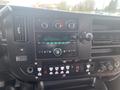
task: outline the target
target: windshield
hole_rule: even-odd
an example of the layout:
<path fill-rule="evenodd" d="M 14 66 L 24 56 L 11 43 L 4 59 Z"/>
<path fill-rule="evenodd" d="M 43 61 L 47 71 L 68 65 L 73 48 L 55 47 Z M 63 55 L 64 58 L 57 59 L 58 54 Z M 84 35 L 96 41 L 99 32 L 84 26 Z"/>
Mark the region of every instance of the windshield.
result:
<path fill-rule="evenodd" d="M 120 15 L 120 0 L 0 0 L 0 4 L 3 5 L 8 5 L 23 6 L 28 7 L 41 8 L 45 8 L 55 10 L 62 10 L 70 12 L 82 12 L 89 13 L 102 14 L 106 15 L 105 14 L 109 15 L 113 14 L 111 15 Z"/>

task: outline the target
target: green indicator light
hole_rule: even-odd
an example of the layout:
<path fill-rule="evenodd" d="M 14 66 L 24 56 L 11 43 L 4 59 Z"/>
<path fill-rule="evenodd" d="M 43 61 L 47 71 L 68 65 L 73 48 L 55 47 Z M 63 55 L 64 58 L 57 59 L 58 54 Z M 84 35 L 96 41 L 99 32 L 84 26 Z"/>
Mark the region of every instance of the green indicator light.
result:
<path fill-rule="evenodd" d="M 58 44 L 60 43 L 56 42 L 54 43 Z"/>
<path fill-rule="evenodd" d="M 57 44 L 57 42 L 54 42 L 54 44 Z"/>
<path fill-rule="evenodd" d="M 49 42 L 49 44 L 52 44 L 52 42 Z"/>
<path fill-rule="evenodd" d="M 50 42 L 47 42 L 47 44 L 50 44 Z"/>
<path fill-rule="evenodd" d="M 51 44 L 56 44 L 53 42 L 51 42 Z"/>
<path fill-rule="evenodd" d="M 62 42 L 59 43 L 62 44 Z"/>
<path fill-rule="evenodd" d="M 59 44 L 56 42 L 54 42 L 54 44 Z"/>
<path fill-rule="evenodd" d="M 65 44 L 65 42 L 62 42 L 62 44 Z"/>
<path fill-rule="evenodd" d="M 58 44 L 61 44 L 61 42 L 58 42 Z"/>
<path fill-rule="evenodd" d="M 54 44 L 54 42 L 51 42 L 51 44 Z"/>
<path fill-rule="evenodd" d="M 63 44 L 63 42 L 60 42 L 60 44 Z"/>
<path fill-rule="evenodd" d="M 50 42 L 50 44 L 55 44 L 52 42 Z"/>
<path fill-rule="evenodd" d="M 59 44 L 59 42 L 56 42 L 56 44 Z"/>

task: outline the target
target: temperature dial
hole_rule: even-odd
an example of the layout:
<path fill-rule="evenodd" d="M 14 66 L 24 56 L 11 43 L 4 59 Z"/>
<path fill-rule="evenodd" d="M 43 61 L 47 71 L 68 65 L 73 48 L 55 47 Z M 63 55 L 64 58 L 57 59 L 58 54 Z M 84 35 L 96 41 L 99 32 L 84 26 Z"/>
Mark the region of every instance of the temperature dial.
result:
<path fill-rule="evenodd" d="M 64 25 L 60 23 L 56 23 L 55 26 L 56 29 L 61 29 L 63 26 Z"/>
<path fill-rule="evenodd" d="M 75 29 L 76 27 L 76 23 L 69 23 L 68 26 L 69 29 Z"/>
<path fill-rule="evenodd" d="M 41 23 L 41 28 L 43 29 L 47 29 L 49 25 L 47 24 L 49 23 Z"/>
<path fill-rule="evenodd" d="M 57 56 L 61 56 L 62 54 L 62 49 L 58 48 L 55 48 L 53 51 L 54 55 Z"/>

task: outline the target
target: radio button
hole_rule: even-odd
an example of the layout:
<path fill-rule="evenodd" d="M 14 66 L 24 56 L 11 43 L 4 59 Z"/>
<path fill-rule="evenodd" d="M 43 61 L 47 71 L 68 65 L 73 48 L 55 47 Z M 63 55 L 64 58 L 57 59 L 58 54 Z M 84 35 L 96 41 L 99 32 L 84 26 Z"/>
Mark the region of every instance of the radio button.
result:
<path fill-rule="evenodd" d="M 40 72 L 42 69 L 43 68 L 39 67 L 36 69 Z"/>
<path fill-rule="evenodd" d="M 52 53 L 52 51 L 47 51 L 50 53 Z"/>
<path fill-rule="evenodd" d="M 48 73 L 51 75 L 53 75 L 53 72 Z"/>
<path fill-rule="evenodd" d="M 42 76 L 42 73 L 38 73 L 38 76 Z"/>
<path fill-rule="evenodd" d="M 69 71 L 66 71 L 66 74 L 69 74 Z"/>
<path fill-rule="evenodd" d="M 47 53 L 45 50 L 44 53 Z"/>
<path fill-rule="evenodd" d="M 57 70 L 55 73 L 56 75 L 60 73 L 58 72 Z"/>
<path fill-rule="evenodd" d="M 55 67 L 55 70 L 58 71 L 59 69 L 59 67 Z"/>
<path fill-rule="evenodd" d="M 66 66 L 66 69 L 69 70 L 70 68 L 70 66 Z"/>
<path fill-rule="evenodd" d="M 62 65 L 61 70 L 64 70 L 64 67 Z"/>
<path fill-rule="evenodd" d="M 49 70 L 52 71 L 53 71 L 53 67 L 50 67 Z"/>
<path fill-rule="evenodd" d="M 62 54 L 62 49 L 58 48 L 55 48 L 53 51 L 54 55 L 57 56 L 61 56 Z"/>
<path fill-rule="evenodd" d="M 66 53 L 66 50 L 63 50 L 63 53 Z"/>
<path fill-rule="evenodd" d="M 61 71 L 60 74 L 64 74 L 64 71 Z"/>

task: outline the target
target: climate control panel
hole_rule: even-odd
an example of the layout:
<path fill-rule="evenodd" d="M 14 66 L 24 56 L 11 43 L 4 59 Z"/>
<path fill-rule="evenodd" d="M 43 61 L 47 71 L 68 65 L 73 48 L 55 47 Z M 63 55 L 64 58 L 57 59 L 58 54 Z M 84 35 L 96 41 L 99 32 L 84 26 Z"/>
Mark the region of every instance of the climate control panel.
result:
<path fill-rule="evenodd" d="M 30 65 L 29 67 L 29 64 L 26 68 L 22 67 L 21 68 L 22 71 L 28 75 L 32 75 L 32 78 L 34 78 L 34 80 L 44 80 L 42 81 L 51 80 L 55 80 L 70 79 L 74 78 L 89 77 L 110 77 L 118 74 L 120 70 L 120 61 L 116 60 L 118 61 L 111 59 L 113 58 L 106 58 L 106 60 L 95 59 L 91 60 L 93 59 L 85 60 L 76 60 L 60 61 L 62 60 L 54 61 L 45 61 L 41 62 L 37 61 L 34 65 Z"/>
<path fill-rule="evenodd" d="M 45 31 L 50 32 L 73 32 L 78 31 L 78 20 L 74 18 L 66 18 L 68 17 L 65 18 L 61 18 L 63 17 L 59 18 L 55 18 L 55 20 L 54 20 L 51 18 L 45 19 L 47 18 L 43 19 L 39 18 L 41 17 L 36 17 L 35 20 L 35 28 L 37 32 L 47 32 Z"/>
<path fill-rule="evenodd" d="M 81 77 L 90 75 L 92 74 L 90 73 L 94 71 L 94 67 L 93 63 L 88 63 L 84 61 L 81 62 L 77 61 L 75 62 L 74 60 L 68 61 L 63 61 L 59 60 L 57 61 L 43 61 L 41 64 L 39 61 L 34 64 L 36 65 L 32 65 L 25 68 L 21 67 L 21 70 L 25 72 L 25 73 L 29 75 L 33 75 L 33 78 L 36 80 L 54 80 L 67 79 Z"/>

